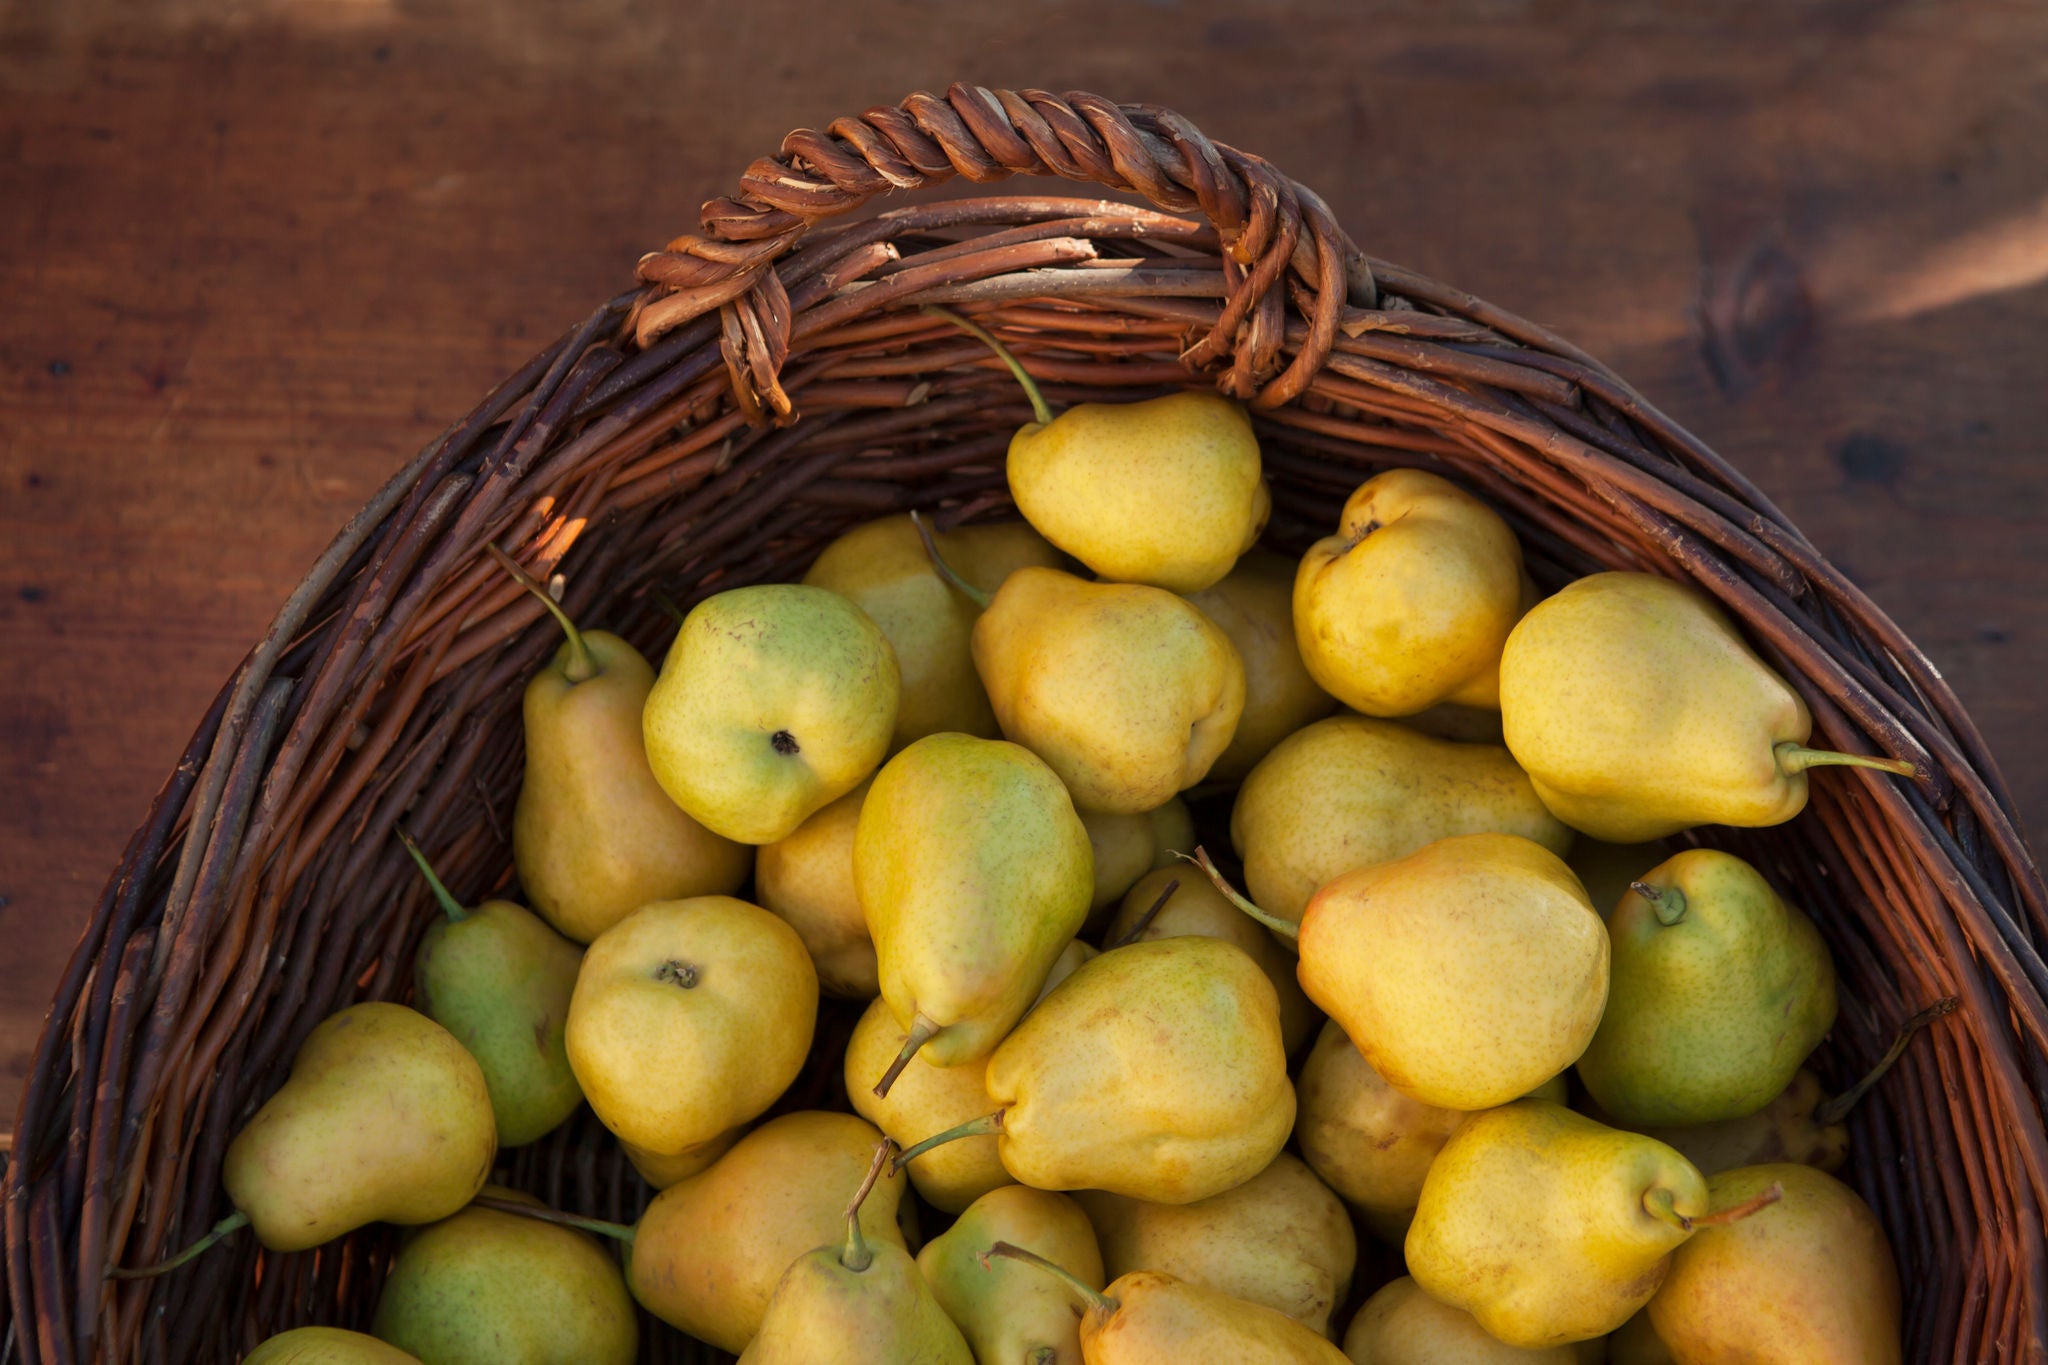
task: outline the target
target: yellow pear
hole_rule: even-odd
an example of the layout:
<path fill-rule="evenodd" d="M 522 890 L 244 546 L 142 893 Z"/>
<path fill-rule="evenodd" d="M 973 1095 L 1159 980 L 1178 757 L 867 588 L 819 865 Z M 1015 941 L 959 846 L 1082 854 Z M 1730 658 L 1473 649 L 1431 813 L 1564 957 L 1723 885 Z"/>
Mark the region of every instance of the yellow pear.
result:
<path fill-rule="evenodd" d="M 243 1365 L 422 1365 L 418 1359 L 369 1335 L 332 1327 L 312 1326 L 290 1330 L 267 1339 L 243 1359 Z"/>
<path fill-rule="evenodd" d="M 1577 1365 L 1583 1357 L 1574 1345 L 1529 1349 L 1507 1345 L 1487 1333 L 1469 1313 L 1433 1299 L 1406 1275 L 1382 1287 L 1361 1308 L 1344 1336 L 1344 1352 L 1355 1365 Z"/>
<path fill-rule="evenodd" d="M 1003 1258 L 984 1258 L 998 1241 L 1020 1246 L 1050 1260 L 1089 1287 L 1100 1290 L 1106 1278 L 1092 1223 L 1076 1202 L 1065 1195 L 1009 1184 L 974 1201 L 947 1232 L 927 1243 L 917 1261 L 940 1306 L 959 1325 L 978 1361 L 1030 1365 L 1083 1365 L 1078 1316 L 1069 1292 L 1042 1272 Z"/>
<path fill-rule="evenodd" d="M 1078 938 L 1069 943 L 1057 957 L 1032 1005 L 1033 1010 L 1083 964 L 1099 955 L 1099 951 L 1091 945 Z"/>
<path fill-rule="evenodd" d="M 986 1089 L 987 1060 L 940 1068 L 913 1056 L 884 1097 L 874 1094 L 873 1083 L 902 1051 L 908 1037 L 883 999 L 872 1001 L 853 1030 L 843 1064 L 847 1092 L 856 1111 L 904 1146 L 931 1134 L 993 1111 L 995 1106 Z M 991 1135 L 939 1146 L 908 1166 L 910 1181 L 924 1199 L 943 1212 L 959 1213 L 992 1189 L 1014 1183 L 1000 1161 L 996 1139 Z"/>
<path fill-rule="evenodd" d="M 1100 1191 L 1082 1191 L 1076 1196 L 1096 1230 L 1106 1273 L 1115 1278 L 1136 1270 L 1156 1270 L 1280 1312 L 1325 1337 L 1331 1334 L 1331 1314 L 1345 1302 L 1357 1261 L 1357 1241 L 1345 1206 L 1301 1160 L 1282 1152 L 1262 1173 L 1232 1190 L 1186 1205 L 1159 1204 Z"/>
<path fill-rule="evenodd" d="M 1806 803 L 1808 767 L 1847 763 L 1912 775 L 1913 764 L 1808 749 L 1813 720 L 1803 698 L 1751 650 L 1718 607 L 1695 588 L 1646 574 L 1610 572 L 1579 579 L 1532 610 L 1514 630 L 1501 661 L 1501 698 L 1506 741 L 1548 807 L 1571 827 L 1613 843 L 1655 840 L 1697 825 L 1768 826 L 1792 819 Z"/>
<path fill-rule="evenodd" d="M 792 925 L 809 951 L 823 992 L 839 998 L 868 999 L 880 992 L 876 956 L 854 884 L 853 849 L 859 815 L 872 779 L 868 780 L 810 816 L 785 839 L 759 847 L 756 859 L 756 890 L 763 906 Z"/>
<path fill-rule="evenodd" d="M 846 1200 L 869 1169 L 883 1134 L 855 1115 L 800 1111 L 763 1123 L 705 1171 L 665 1189 L 644 1212 L 633 1237 L 628 1279 L 636 1299 L 662 1320 L 724 1351 L 739 1352 L 755 1336 L 782 1274 L 804 1253 L 845 1237 Z M 907 1240 L 900 1220 L 911 1216 L 902 1176 L 891 1174 L 882 1179 L 860 1207 L 859 1220 L 865 1237 L 904 1248 Z"/>
<path fill-rule="evenodd" d="M 1283 738 L 1336 709 L 1338 703 L 1310 676 L 1296 642 L 1292 612 L 1293 562 L 1271 551 L 1256 547 L 1245 554 L 1226 577 L 1210 587 L 1187 594 L 1190 601 L 1231 639 L 1245 668 L 1246 688 L 1243 710 L 1230 745 L 1212 765 L 1207 776 L 1211 782 L 1238 782 Z"/>
<path fill-rule="evenodd" d="M 522 701 L 526 766 L 513 817 L 512 845 L 519 881 L 533 910 L 577 943 L 587 943 L 633 909 L 650 901 L 735 892 L 745 880 L 750 858 L 744 846 L 708 830 L 677 807 L 654 777 L 643 738 L 642 717 L 656 674 L 635 647 L 609 632 L 580 631 L 549 594 L 500 553 L 500 561 L 556 618 L 566 638 L 548 665 L 529 681 Z"/>
<path fill-rule="evenodd" d="M 1345 704 L 1369 716 L 1407 716 L 1444 701 L 1497 706 L 1497 673 L 1502 647 L 1522 610 L 1523 577 L 1521 549 L 1507 524 L 1487 504 L 1439 476 L 1415 469 L 1392 469 L 1363 483 L 1345 503 L 1337 534 L 1317 542 L 1302 559 L 1293 588 L 1293 619 L 1306 667 L 1320 685 Z"/>
<path fill-rule="evenodd" d="M 601 935 L 589 948 L 569 1006 L 566 1042 L 570 1062 L 594 1112 L 622 1140 L 656 1156 L 677 1155 L 719 1137 L 769 1108 L 796 1077 L 810 1048 L 816 1015 L 817 979 L 809 957 L 793 928 L 761 908 L 729 897 L 704 897 L 645 905 Z"/>
<path fill-rule="evenodd" d="M 878 627 L 850 600 L 826 589 L 794 584 L 767 584 L 728 590 L 700 602 L 686 617 L 644 707 L 643 732 L 650 765 L 663 790 L 686 812 L 713 831 L 743 843 L 766 844 L 785 838 L 813 813 L 856 786 L 876 769 L 888 750 L 899 700 L 900 678 L 894 651 Z"/>
<path fill-rule="evenodd" d="M 855 839 L 855 883 L 877 954 L 881 994 L 908 1036 L 899 1063 L 919 1053 L 934 1066 L 958 1066 L 986 1058 L 1034 1000 L 1050 966 L 1082 926 L 1092 886 L 1091 854 L 1085 830 L 1059 780 L 1045 764 L 1018 744 L 943 733 L 916 742 L 892 759 L 877 777 L 861 812 Z M 880 1074 L 877 1092 L 887 1093 L 895 1068 Z"/>
<path fill-rule="evenodd" d="M 1739 1360 L 1760 1365 L 1894 1365 L 1901 1360 L 1901 1290 L 1892 1252 L 1875 1217 L 1858 1195 L 1832 1176 L 1803 1165 L 1781 1164 L 1745 1168 L 1717 1175 L 1708 1184 L 1715 1204 L 1745 1204 L 1776 1188 L 1782 1199 L 1740 1221 L 1701 1230 L 1673 1256 L 1670 1271 L 1649 1307 L 1651 1325 L 1680 1365 Z"/>
<path fill-rule="evenodd" d="M 1501 834 L 1472 834 L 1437 841 L 1403 858 L 1350 872 L 1327 884 L 1310 902 L 1301 922 L 1299 979 L 1309 998 L 1337 1021 L 1388 1085 L 1430 1105 L 1468 1111 L 1490 1108 L 1526 1094 L 1573 1064 L 1595 1033 L 1607 998 L 1609 945 L 1606 931 L 1568 868 L 1553 854 L 1527 839 Z"/>
<path fill-rule="evenodd" d="M 1397 1246 L 1408 1230 L 1429 1168 L 1443 1145 L 1468 1116 L 1466 1112 L 1429 1105 L 1408 1097 L 1385 1082 L 1335 1021 L 1327 1021 L 1296 1080 L 1299 1108 L 1296 1135 L 1303 1156 L 1318 1175 L 1356 1209 L 1369 1232 Z M 1532 1096 L 1563 1104 L 1567 1088 L 1562 1074 L 1531 1091 Z"/>
<path fill-rule="evenodd" d="M 1455 835 L 1487 832 L 1520 835 L 1562 856 L 1573 834 L 1544 808 L 1529 781 L 1503 747 L 1438 741 L 1392 722 L 1342 714 L 1313 724 L 1282 741 L 1244 780 L 1232 812 L 1231 840 L 1243 859 L 1248 893 L 1267 912 L 1295 921 L 1316 891 L 1343 873 L 1403 857 L 1434 841 Z"/>
<path fill-rule="evenodd" d="M 1094 865 L 1094 887 L 1086 932 L 1099 928 L 1105 912 L 1114 907 L 1135 881 L 1150 870 L 1176 863 L 1175 854 L 1189 852 L 1196 846 L 1192 817 L 1183 801 L 1175 798 L 1153 811 L 1115 814 L 1081 810 L 1080 815 L 1089 836 Z"/>
<path fill-rule="evenodd" d="M 1278 1001 L 1283 1044 L 1289 1056 L 1296 1055 L 1314 1031 L 1319 1017 L 1296 979 L 1296 958 L 1269 933 L 1234 907 L 1208 879 L 1185 863 L 1148 872 L 1132 887 L 1105 932 L 1104 942 L 1112 945 L 1198 934 L 1236 944 L 1261 967 L 1274 987 Z"/>
<path fill-rule="evenodd" d="M 830 543 L 802 578 L 804 583 L 838 592 L 859 606 L 891 642 L 901 673 L 901 695 L 890 749 L 895 750 L 929 734 L 952 731 L 994 739 L 999 731 L 974 665 L 969 641 L 977 612 L 939 577 L 909 516 L 900 513 L 858 526 Z M 963 578 L 991 594 L 1013 570 L 1031 565 L 1060 568 L 1064 557 L 1026 524 L 1010 522 L 968 526 L 934 535 L 945 559 Z"/>
<path fill-rule="evenodd" d="M 642 1179 L 655 1190 L 663 1190 L 683 1179 L 707 1169 L 729 1150 L 744 1132 L 744 1125 L 737 1125 L 727 1131 L 675 1154 L 655 1153 L 621 1140 L 621 1148 Z"/>
<path fill-rule="evenodd" d="M 1244 667 L 1231 640 L 1187 601 L 1152 586 L 1089 582 L 1055 570 L 1028 568 L 1011 575 L 978 621 L 973 636 L 975 659 L 1005 736 L 1037 752 L 1060 777 L 1081 809 L 1116 813 L 1154 810 L 1203 778 L 1231 740 L 1244 702 Z"/>

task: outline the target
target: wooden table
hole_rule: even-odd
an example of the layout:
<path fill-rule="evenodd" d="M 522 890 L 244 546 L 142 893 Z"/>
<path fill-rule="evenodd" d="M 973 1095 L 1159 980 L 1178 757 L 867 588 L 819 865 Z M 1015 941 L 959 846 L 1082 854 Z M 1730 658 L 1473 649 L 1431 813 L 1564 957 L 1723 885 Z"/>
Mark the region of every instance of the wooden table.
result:
<path fill-rule="evenodd" d="M 1551 324 L 1602 355 L 1756 478 L 1939 662 L 1989 734 L 2036 830 L 2048 825 L 2048 382 L 2048 8 L 2037 0 L 1669 6 L 1649 0 L 1268 3 L 1101 0 L 992 6 L 768 0 L 721 6 L 456 0 L 416 8 L 381 0 L 181 0 L 153 20 L 114 0 L 0 0 L 0 943 L 0 1114 L 11 1102 L 53 983 L 103 879 L 209 699 L 329 535 L 393 467 L 630 271 L 787 130 L 961 77 L 1171 103 L 1217 138 L 1261 153 L 1326 195 L 1361 244 Z"/>

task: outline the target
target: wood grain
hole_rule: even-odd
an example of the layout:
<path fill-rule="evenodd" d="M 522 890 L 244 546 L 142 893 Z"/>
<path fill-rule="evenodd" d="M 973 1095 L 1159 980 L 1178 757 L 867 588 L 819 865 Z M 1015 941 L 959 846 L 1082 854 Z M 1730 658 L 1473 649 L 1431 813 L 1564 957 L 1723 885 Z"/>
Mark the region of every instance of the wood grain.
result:
<path fill-rule="evenodd" d="M 20 1067 L 87 906 L 214 691 L 333 530 L 390 470 L 540 343 L 627 281 L 638 254 L 681 230 L 786 130 L 959 78 L 1159 100 L 1321 189 L 1361 244 L 1556 326 L 1602 356 L 1756 478 L 1942 665 L 1987 732 L 2035 829 L 2048 822 L 2048 742 L 2038 681 L 2048 664 L 2048 386 L 2048 7 L 2022 3 L 1701 5 L 1550 3 L 1043 3 L 1011 7 L 761 0 L 707 23 L 693 5 L 175 1 L 145 20 L 114 0 L 0 4 L 0 600 L 0 1113 L 11 1113 Z"/>

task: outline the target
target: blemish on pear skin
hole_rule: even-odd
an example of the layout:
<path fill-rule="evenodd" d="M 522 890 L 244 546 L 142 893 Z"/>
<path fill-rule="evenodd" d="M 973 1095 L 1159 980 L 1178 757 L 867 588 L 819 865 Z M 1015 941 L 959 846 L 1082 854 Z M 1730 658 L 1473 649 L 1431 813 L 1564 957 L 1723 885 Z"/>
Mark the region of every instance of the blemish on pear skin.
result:
<path fill-rule="evenodd" d="M 543 1013 L 535 1022 L 533 1026 L 533 1033 L 537 1049 L 544 1057 L 548 1051 L 548 1032 L 550 1021 L 549 1015 Z"/>

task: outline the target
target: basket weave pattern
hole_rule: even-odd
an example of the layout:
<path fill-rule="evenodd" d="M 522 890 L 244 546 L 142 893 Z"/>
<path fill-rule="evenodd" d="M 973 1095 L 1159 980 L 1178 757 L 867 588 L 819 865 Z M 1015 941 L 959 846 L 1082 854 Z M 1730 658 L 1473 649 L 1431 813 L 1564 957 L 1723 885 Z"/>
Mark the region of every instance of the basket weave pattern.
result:
<path fill-rule="evenodd" d="M 1719 601 L 1813 708 L 1819 745 L 1913 759 L 1919 782 L 1845 769 L 1816 774 L 1809 813 L 1775 831 L 1703 833 L 1751 859 L 1823 928 L 1841 973 L 1842 1014 L 1815 1064 L 1838 1085 L 1876 1058 L 1897 1021 L 1937 996 L 1962 998 L 1852 1118 L 1852 1180 L 1888 1227 L 1905 1278 L 1907 1360 L 2048 1359 L 2048 1146 L 2041 1105 L 2048 1088 L 2048 897 L 1983 740 L 1933 666 L 1758 490 L 1589 355 L 1511 313 L 1358 251 L 1316 194 L 1159 107 L 960 86 L 791 135 L 688 235 L 640 262 L 638 287 L 605 303 L 435 440 L 344 528 L 215 701 L 111 879 L 61 983 L 26 1089 L 5 1201 L 7 1299 L 24 1362 L 231 1360 L 266 1334 L 311 1321 L 364 1326 L 395 1237 L 374 1227 L 314 1253 L 267 1255 L 245 1234 L 162 1281 L 103 1284 L 106 1266 L 155 1261 L 229 1212 L 217 1175 L 228 1139 L 282 1080 L 296 1046 L 326 1014 L 363 998 L 405 998 L 416 938 L 436 912 L 389 830 L 403 815 L 458 894 L 477 898 L 510 882 L 509 815 L 521 772 L 520 686 L 557 643 L 543 612 L 482 553 L 494 540 L 541 577 L 560 571 L 577 618 L 622 633 L 657 662 L 672 628 L 650 589 L 685 604 L 739 584 L 796 576 L 828 540 L 861 521 L 915 507 L 946 525 L 1013 514 L 1002 467 L 1008 437 L 1031 413 L 996 360 L 918 306 L 942 302 L 995 329 L 1059 403 L 1212 385 L 1252 406 L 1275 502 L 1267 543 L 1295 554 L 1330 528 L 1348 491 L 1376 470 L 1410 464 L 1444 471 L 1484 495 L 1511 522 L 1543 587 L 1598 569 L 1636 569 L 1690 580 Z M 510 1180 L 574 1211 L 630 1221 L 647 1193 L 587 1111 L 538 1145 L 500 1158 Z M 831 224 L 890 190 L 1048 174 L 1136 195 L 1152 205 L 1031 196 L 954 199 Z M 722 1359 L 666 1330 L 647 1332 L 649 1360 Z M 836 1069 L 820 1061 L 787 1104 L 820 1103 Z"/>

